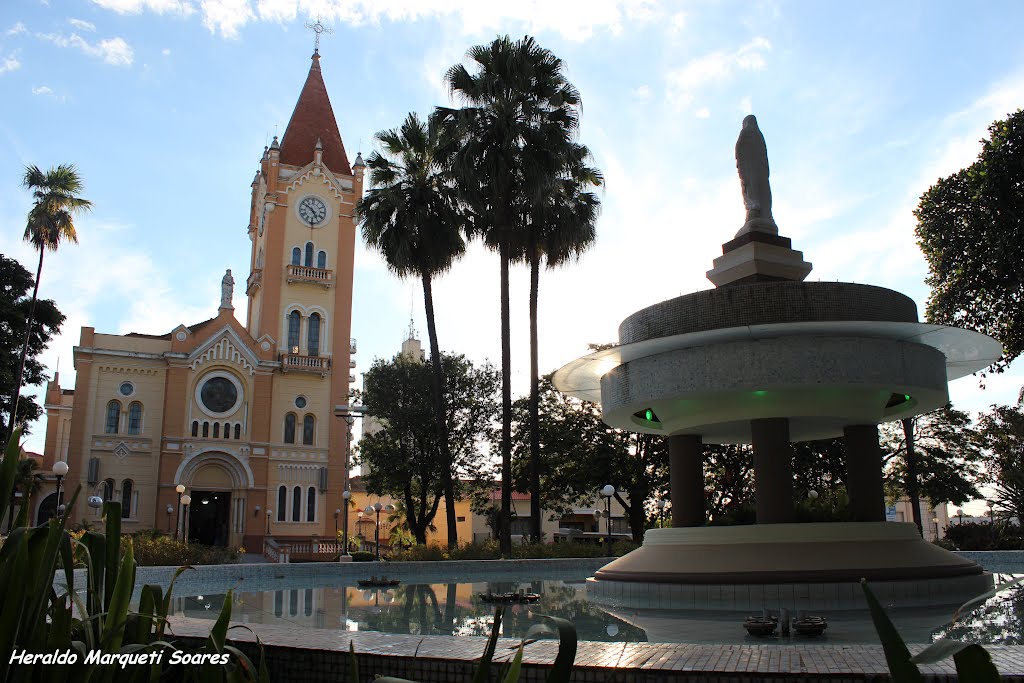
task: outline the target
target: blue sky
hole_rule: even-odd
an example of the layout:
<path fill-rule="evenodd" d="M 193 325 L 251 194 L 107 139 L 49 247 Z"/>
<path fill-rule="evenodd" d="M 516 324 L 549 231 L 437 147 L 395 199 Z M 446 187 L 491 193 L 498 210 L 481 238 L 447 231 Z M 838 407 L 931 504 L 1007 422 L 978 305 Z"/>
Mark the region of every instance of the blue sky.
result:
<path fill-rule="evenodd" d="M 776 221 L 815 267 L 809 279 L 863 282 L 898 289 L 924 306 L 926 265 L 914 241 L 912 208 L 928 185 L 972 162 L 989 123 L 1024 104 L 1024 48 L 1017 33 L 1024 15 L 1021 3 L 869 2 L 859 4 L 814 2 L 518 2 L 363 0 L 3 0 L 0 13 L 0 250 L 34 269 L 35 255 L 20 241 L 30 197 L 19 186 L 24 164 L 77 163 L 95 209 L 79 222 L 80 241 L 47 258 L 40 290 L 68 315 L 64 333 L 44 356 L 52 370 L 59 357 L 63 384 L 73 387 L 72 350 L 83 324 L 109 333 L 161 333 L 214 315 L 224 268 L 246 280 L 250 245 L 246 234 L 251 180 L 264 145 L 284 129 L 307 72 L 313 37 L 302 25 L 318 14 L 335 30 L 321 42 L 323 72 L 349 156 L 372 151 L 375 132 L 399 125 L 407 113 L 449 104 L 442 74 L 470 48 L 502 34 L 531 35 L 565 61 L 568 75 L 583 95 L 581 136 L 608 180 L 596 246 L 575 266 L 542 275 L 540 368 L 547 372 L 585 352 L 587 343 L 613 341 L 621 318 L 651 303 L 711 286 L 703 274 L 744 219 L 732 149 L 744 115 L 755 112 L 768 144 Z M 500 360 L 497 259 L 476 246 L 435 288 L 440 345 L 479 360 Z M 353 335 L 359 339 L 359 369 L 398 350 L 412 314 L 418 330 L 425 330 L 419 286 L 392 278 L 376 255 L 359 248 L 356 260 Z M 973 410 L 1015 401 L 1024 379 L 1020 363 L 989 380 L 983 392 L 973 377 L 951 385 L 954 405 Z M 527 391 L 527 276 L 523 270 L 513 276 L 514 390 Z M 40 449 L 43 431 L 39 424 L 27 445 Z M 236 314 L 244 316 L 244 293 L 236 286 Z"/>

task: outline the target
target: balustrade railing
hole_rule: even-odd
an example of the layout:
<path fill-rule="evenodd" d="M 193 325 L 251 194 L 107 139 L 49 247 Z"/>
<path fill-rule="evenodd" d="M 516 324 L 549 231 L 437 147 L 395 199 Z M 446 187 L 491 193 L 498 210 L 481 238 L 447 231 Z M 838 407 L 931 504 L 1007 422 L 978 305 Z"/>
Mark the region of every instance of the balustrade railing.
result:
<path fill-rule="evenodd" d="M 308 282 L 320 284 L 326 287 L 331 287 L 334 283 L 334 271 L 329 269 L 325 269 L 289 264 L 287 268 L 286 278 L 288 283 L 297 282 Z"/>

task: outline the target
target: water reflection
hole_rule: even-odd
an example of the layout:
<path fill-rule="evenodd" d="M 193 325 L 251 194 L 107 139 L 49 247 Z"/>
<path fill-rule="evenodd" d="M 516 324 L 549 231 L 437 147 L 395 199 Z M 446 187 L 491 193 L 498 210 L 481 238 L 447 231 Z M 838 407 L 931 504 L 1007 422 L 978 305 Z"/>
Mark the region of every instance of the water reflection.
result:
<path fill-rule="evenodd" d="M 552 580 L 540 580 L 528 582 L 503 581 L 476 583 L 409 584 L 395 587 L 366 589 L 355 586 L 342 586 L 335 588 L 284 588 L 272 591 L 235 593 L 231 621 L 246 623 L 286 623 L 309 628 L 324 628 L 424 635 L 487 636 L 490 632 L 495 606 L 482 601 L 480 594 L 522 591 L 541 594 L 540 601 L 529 605 L 506 605 L 502 629 L 504 637 L 523 638 L 531 626 L 542 621 L 541 614 L 569 619 L 576 626 L 580 640 L 646 642 L 648 637 L 642 629 L 604 611 L 586 599 L 584 585 Z M 204 595 L 202 602 L 196 597 L 182 597 L 174 600 L 175 614 L 215 619 L 223 604 L 224 595 Z"/>
<path fill-rule="evenodd" d="M 746 635 L 740 623 L 748 612 L 724 612 L 712 610 L 640 610 L 598 606 L 587 599 L 584 583 L 565 580 L 505 581 L 466 583 L 405 584 L 391 588 L 364 589 L 351 584 L 332 587 L 299 587 L 284 582 L 280 589 L 235 593 L 231 621 L 243 623 L 285 623 L 307 628 L 386 632 L 419 635 L 485 636 L 490 633 L 495 606 L 482 601 L 480 594 L 524 591 L 541 594 L 539 603 L 506 605 L 502 631 L 505 637 L 522 638 L 532 625 L 542 621 L 540 614 L 562 617 L 575 624 L 580 640 L 615 642 L 764 643 L 878 643 L 877 637 L 866 610 L 822 611 L 830 623 L 825 635 L 816 641 L 803 638 L 756 639 Z M 889 615 L 908 643 L 926 643 L 941 638 L 1005 645 L 1024 644 L 1024 584 L 1004 589 L 955 624 L 949 625 L 952 609 L 945 607 L 889 609 Z M 192 617 L 216 619 L 226 595 L 207 594 L 193 597 L 176 597 L 172 612 Z M 996 575 L 997 585 L 1014 577 Z"/>

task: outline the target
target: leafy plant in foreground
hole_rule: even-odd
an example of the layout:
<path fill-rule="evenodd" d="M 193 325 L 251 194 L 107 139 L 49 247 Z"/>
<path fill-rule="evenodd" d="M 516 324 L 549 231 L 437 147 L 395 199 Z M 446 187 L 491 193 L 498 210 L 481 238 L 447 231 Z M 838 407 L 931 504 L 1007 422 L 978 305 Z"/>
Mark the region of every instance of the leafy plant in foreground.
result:
<path fill-rule="evenodd" d="M 67 531 L 68 513 L 34 529 L 26 526 L 28 504 L 22 506 L 16 527 L 0 548 L 0 585 L 5 587 L 0 617 L 0 680 L 13 682 L 28 681 L 90 682 L 179 680 L 190 681 L 269 681 L 262 654 L 258 668 L 240 651 L 227 643 L 232 601 L 229 595 L 204 647 L 199 652 L 186 650 L 189 656 L 206 655 L 206 664 L 172 664 L 173 651 L 184 650 L 165 638 L 173 583 L 188 567 L 179 568 L 165 594 L 160 585 L 143 585 L 137 610 L 130 609 L 137 566 L 130 537 L 121 554 L 120 503 L 104 504 L 106 533 L 87 531 L 77 540 Z M 0 519 L 7 513 L 19 457 L 19 429 L 9 441 L 0 468 Z M 9 653 L 52 656 L 65 652 L 68 664 L 13 657 Z M 86 586 L 75 587 L 74 568 L 85 565 Z M 72 510 L 79 491 L 74 492 L 67 510 Z M 59 573 L 65 586 L 53 585 Z"/>

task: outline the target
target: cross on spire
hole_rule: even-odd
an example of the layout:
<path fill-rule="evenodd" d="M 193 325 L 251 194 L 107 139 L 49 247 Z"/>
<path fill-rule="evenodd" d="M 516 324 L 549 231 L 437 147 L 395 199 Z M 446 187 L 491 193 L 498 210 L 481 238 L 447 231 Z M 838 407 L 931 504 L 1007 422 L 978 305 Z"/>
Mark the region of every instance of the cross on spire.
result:
<path fill-rule="evenodd" d="M 324 25 L 321 21 L 319 15 L 314 23 L 306 22 L 305 27 L 311 30 L 315 33 L 315 53 L 318 53 L 321 34 L 327 33 L 328 34 L 332 34 L 333 30 Z"/>

